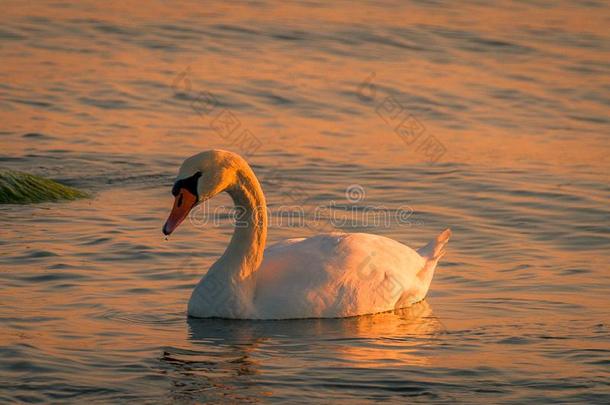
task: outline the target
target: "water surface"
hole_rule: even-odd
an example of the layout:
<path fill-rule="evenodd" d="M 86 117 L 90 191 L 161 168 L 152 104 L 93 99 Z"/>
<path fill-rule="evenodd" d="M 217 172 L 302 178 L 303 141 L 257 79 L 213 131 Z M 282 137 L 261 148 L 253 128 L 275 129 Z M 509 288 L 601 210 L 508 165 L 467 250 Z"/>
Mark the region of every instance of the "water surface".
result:
<path fill-rule="evenodd" d="M 535 1 L 464 2 L 426 1 L 398 2 L 243 2 L 200 4 L 196 2 L 48 2 L 26 3 L 5 1 L 0 19 L 0 166 L 50 177 L 94 194 L 91 200 L 0 207 L 0 401 L 30 402 L 71 401 L 213 402 L 427 402 L 563 402 L 602 403 L 610 401 L 610 272 L 609 146 L 610 122 L 610 10 L 604 2 Z M 217 224 L 186 223 L 166 242 L 160 229 L 173 200 L 169 191 L 177 168 L 185 157 L 213 147 L 245 153 L 262 182 L 272 214 L 269 242 L 317 233 L 328 226 L 286 226 L 275 215 L 281 205 L 356 207 L 392 212 L 408 207 L 413 210 L 404 222 L 372 227 L 358 220 L 344 224 L 343 230 L 379 233 L 418 248 L 449 225 L 454 233 L 427 300 L 403 311 L 349 319 L 266 322 L 186 319 L 185 308 L 191 289 L 227 245 L 233 226 L 225 214 Z M 240 124 L 230 135 L 218 130 L 213 121 L 222 112 L 231 114 Z M 392 107 L 413 118 L 406 137 L 396 133 Z M 445 153 L 431 157 L 418 143 L 433 138 Z M 349 202 L 344 193 L 353 184 L 366 193 Z M 223 195 L 212 204 L 230 204 Z"/>

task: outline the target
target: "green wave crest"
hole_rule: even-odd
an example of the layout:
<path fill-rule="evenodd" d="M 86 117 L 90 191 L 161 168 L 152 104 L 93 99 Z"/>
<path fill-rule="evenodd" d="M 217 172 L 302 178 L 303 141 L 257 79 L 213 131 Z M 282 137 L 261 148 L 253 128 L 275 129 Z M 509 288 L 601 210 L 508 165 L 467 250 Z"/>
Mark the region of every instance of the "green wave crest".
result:
<path fill-rule="evenodd" d="M 69 186 L 61 184 L 55 181 L 38 176 L 22 172 L 4 169 L 0 169 L 0 204 L 23 204 L 36 203 L 65 200 L 72 200 L 89 197 L 89 194 Z"/>

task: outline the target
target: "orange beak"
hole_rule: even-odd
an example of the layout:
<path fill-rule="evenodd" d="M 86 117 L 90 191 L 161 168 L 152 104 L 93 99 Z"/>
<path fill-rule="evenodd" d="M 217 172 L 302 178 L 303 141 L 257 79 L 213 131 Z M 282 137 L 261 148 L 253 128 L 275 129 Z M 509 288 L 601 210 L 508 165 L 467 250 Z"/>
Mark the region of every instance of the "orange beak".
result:
<path fill-rule="evenodd" d="M 183 221 L 188 215 L 190 211 L 197 203 L 197 197 L 185 189 L 180 189 L 179 194 L 176 196 L 172 210 L 162 230 L 165 235 L 170 235 Z"/>

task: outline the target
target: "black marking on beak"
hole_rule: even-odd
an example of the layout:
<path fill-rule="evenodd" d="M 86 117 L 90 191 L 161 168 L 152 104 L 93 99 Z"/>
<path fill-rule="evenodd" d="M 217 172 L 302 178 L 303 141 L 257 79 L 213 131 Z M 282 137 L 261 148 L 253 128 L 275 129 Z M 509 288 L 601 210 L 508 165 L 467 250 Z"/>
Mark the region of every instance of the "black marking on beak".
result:
<path fill-rule="evenodd" d="M 198 196 L 197 187 L 198 180 L 202 175 L 202 173 L 198 171 L 193 175 L 187 178 L 177 180 L 174 184 L 172 188 L 172 195 L 177 197 L 181 189 L 183 188 L 189 191 L 192 195 Z"/>

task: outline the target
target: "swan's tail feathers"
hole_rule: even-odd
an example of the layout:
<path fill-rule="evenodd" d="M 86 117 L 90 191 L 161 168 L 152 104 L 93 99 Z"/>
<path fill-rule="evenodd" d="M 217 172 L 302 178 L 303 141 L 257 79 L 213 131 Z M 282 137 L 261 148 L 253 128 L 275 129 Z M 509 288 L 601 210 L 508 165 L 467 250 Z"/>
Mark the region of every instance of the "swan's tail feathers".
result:
<path fill-rule="evenodd" d="M 437 260 L 441 258 L 445 253 L 445 246 L 450 238 L 452 234 L 451 230 L 447 228 L 433 240 L 425 246 L 417 250 L 420 255 L 428 260 Z"/>

